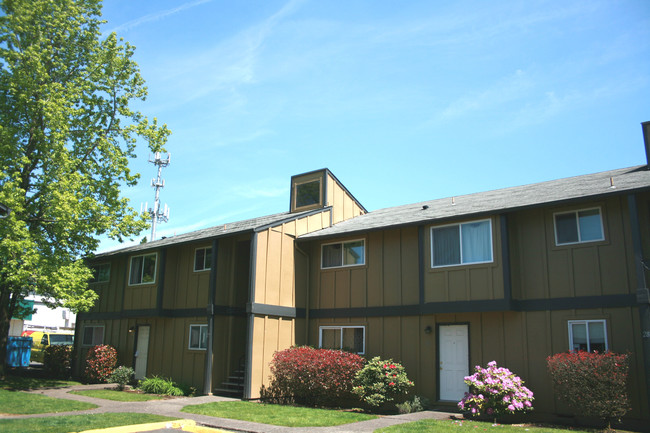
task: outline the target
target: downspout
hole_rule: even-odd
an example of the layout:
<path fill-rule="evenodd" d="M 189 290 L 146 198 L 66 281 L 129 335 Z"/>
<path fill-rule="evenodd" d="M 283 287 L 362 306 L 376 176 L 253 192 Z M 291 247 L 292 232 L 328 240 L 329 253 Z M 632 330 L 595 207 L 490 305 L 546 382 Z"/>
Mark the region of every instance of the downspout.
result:
<path fill-rule="evenodd" d="M 218 239 L 213 239 L 212 244 L 212 253 L 211 258 L 208 297 L 208 303 L 206 311 L 208 323 L 207 347 L 206 351 L 204 377 L 204 395 L 212 395 L 213 358 L 214 319 L 214 314 L 215 310 L 214 305 L 216 294 L 218 243 L 219 245 Z"/>
<path fill-rule="evenodd" d="M 251 399 L 252 375 L 252 370 L 254 326 L 254 314 L 251 308 L 247 308 L 248 320 L 247 352 L 246 357 L 245 383 L 244 394 L 244 399 Z M 249 300 L 248 305 L 252 306 L 255 300 L 255 293 L 257 258 L 257 242 L 258 234 L 255 230 L 252 236 L 250 256 L 249 291 Z"/>
<path fill-rule="evenodd" d="M 298 246 L 297 242 L 294 241 L 294 245 L 296 250 L 304 256 L 307 260 L 307 283 L 306 294 L 305 317 L 305 331 L 306 343 L 310 342 L 309 341 L 309 331 L 310 325 L 309 321 L 310 311 L 310 279 L 311 281 L 310 264 L 309 255 L 303 250 Z"/>
<path fill-rule="evenodd" d="M 628 203 L 632 236 L 637 286 L 637 302 L 639 310 L 640 323 L 641 327 L 641 340 L 643 351 L 643 361 L 645 374 L 646 388 L 647 409 L 650 410 L 650 296 L 645 277 L 645 268 L 643 260 L 643 254 L 641 237 L 636 198 L 633 193 L 628 196 Z"/>

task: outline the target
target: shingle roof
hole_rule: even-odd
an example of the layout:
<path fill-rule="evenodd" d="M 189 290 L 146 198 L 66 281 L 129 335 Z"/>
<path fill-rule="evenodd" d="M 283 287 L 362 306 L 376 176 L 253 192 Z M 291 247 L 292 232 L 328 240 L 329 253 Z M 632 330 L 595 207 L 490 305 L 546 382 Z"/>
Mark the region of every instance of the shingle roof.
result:
<path fill-rule="evenodd" d="M 121 254 L 155 249 L 173 245 L 210 239 L 231 235 L 248 231 L 253 231 L 259 228 L 279 224 L 285 221 L 321 211 L 324 209 L 320 209 L 296 213 L 285 212 L 241 221 L 228 223 L 187 233 L 159 239 L 154 241 L 141 244 L 103 253 L 98 254 L 94 257 L 106 257 Z"/>
<path fill-rule="evenodd" d="M 638 166 L 527 185 L 434 200 L 377 210 L 339 223 L 331 227 L 300 236 L 300 239 L 309 239 L 336 236 L 377 229 L 415 224 L 504 212 L 522 208 L 563 202 L 576 199 L 625 193 L 642 189 L 650 189 L 650 172 L 646 166 Z"/>

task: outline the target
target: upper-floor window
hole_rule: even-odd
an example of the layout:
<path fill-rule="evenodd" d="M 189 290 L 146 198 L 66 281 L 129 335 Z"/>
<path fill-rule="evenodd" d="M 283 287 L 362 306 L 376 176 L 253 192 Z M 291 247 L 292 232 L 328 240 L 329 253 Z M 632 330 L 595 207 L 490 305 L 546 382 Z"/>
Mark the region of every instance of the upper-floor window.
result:
<path fill-rule="evenodd" d="M 608 351 L 608 346 L 606 330 L 606 320 L 573 320 L 568 322 L 569 332 L 569 350 L 578 351 L 580 350 L 590 352 L 596 351 L 602 353 Z"/>
<path fill-rule="evenodd" d="M 208 270 L 211 268 L 211 264 L 212 248 L 207 247 L 205 248 L 198 248 L 195 250 L 194 271 L 199 271 Z"/>
<path fill-rule="evenodd" d="M 601 213 L 599 208 L 595 208 L 569 212 L 558 213 L 554 214 L 555 228 L 556 245 L 570 244 L 588 242 L 604 240 L 604 234 Z"/>
<path fill-rule="evenodd" d="M 295 185 L 295 208 L 297 208 L 319 204 L 321 203 L 321 184 L 320 180 L 307 181 L 309 182 L 300 183 Z"/>
<path fill-rule="evenodd" d="M 92 283 L 101 283 L 108 282 L 110 278 L 110 263 L 100 264 L 91 266 L 91 270 L 93 275 L 89 282 Z"/>
<path fill-rule="evenodd" d="M 484 220 L 434 227 L 431 228 L 431 259 L 432 267 L 440 267 L 474 263 L 481 263 L 492 262 L 492 235 L 491 220 Z"/>
<path fill-rule="evenodd" d="M 341 242 L 322 245 L 322 253 L 321 268 L 328 268 L 361 265 L 365 264 L 365 240 L 352 240 L 354 241 Z"/>
<path fill-rule="evenodd" d="M 195 325 L 190 325 L 189 342 L 189 349 L 194 350 L 203 350 L 207 349 L 208 344 L 208 325 L 204 324 L 199 324 Z"/>
<path fill-rule="evenodd" d="M 365 326 L 321 326 L 319 329 L 319 347 L 330 349 L 342 350 L 346 350 L 360 354 L 365 354 Z"/>
<path fill-rule="evenodd" d="M 129 285 L 148 284 L 152 284 L 155 282 L 157 253 L 152 253 L 143 255 L 131 257 L 130 275 L 129 280 Z"/>
<path fill-rule="evenodd" d="M 82 346 L 94 346 L 103 344 L 104 334 L 104 326 L 84 326 L 83 330 L 82 339 Z"/>

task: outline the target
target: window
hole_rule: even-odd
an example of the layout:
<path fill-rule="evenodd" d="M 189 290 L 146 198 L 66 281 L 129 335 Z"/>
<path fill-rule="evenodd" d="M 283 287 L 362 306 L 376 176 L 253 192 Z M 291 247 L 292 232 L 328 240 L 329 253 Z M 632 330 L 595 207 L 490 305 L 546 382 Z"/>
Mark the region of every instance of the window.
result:
<path fill-rule="evenodd" d="M 492 262 L 492 237 L 491 220 L 478 221 L 431 228 L 431 243 L 432 267 L 440 267 L 474 263 L 481 263 Z"/>
<path fill-rule="evenodd" d="M 606 330 L 606 320 L 577 320 L 568 322 L 569 332 L 569 350 L 578 351 L 580 350 L 590 352 L 596 351 L 600 353 L 606 352 L 608 348 Z"/>
<path fill-rule="evenodd" d="M 319 347 L 330 349 L 344 350 L 348 350 L 355 353 L 361 354 L 365 353 L 365 326 L 321 326 L 319 329 Z"/>
<path fill-rule="evenodd" d="M 93 272 L 93 276 L 89 282 L 92 283 L 101 283 L 108 282 L 110 278 L 110 263 L 102 264 L 91 266 L 91 271 Z"/>
<path fill-rule="evenodd" d="M 156 268 L 156 261 L 157 255 L 154 253 L 140 256 L 135 256 L 131 258 L 131 263 L 129 285 L 146 284 L 151 284 L 155 282 Z"/>
<path fill-rule="evenodd" d="M 83 330 L 82 343 L 83 346 L 94 346 L 103 344 L 104 332 L 104 326 L 85 326 Z"/>
<path fill-rule="evenodd" d="M 208 345 L 208 325 L 190 325 L 189 342 L 189 349 L 194 350 L 206 350 Z"/>
<path fill-rule="evenodd" d="M 209 247 L 206 248 L 199 248 L 195 250 L 194 271 L 210 270 L 211 266 L 212 249 Z"/>
<path fill-rule="evenodd" d="M 316 180 L 295 185 L 295 207 L 298 208 L 317 204 L 321 204 L 320 191 L 320 180 Z"/>
<path fill-rule="evenodd" d="M 322 245 L 322 259 L 321 263 L 322 268 L 328 268 L 350 266 L 361 265 L 365 264 L 365 240 L 355 240 L 353 241 L 328 244 Z"/>
<path fill-rule="evenodd" d="M 604 240 L 603 228 L 600 208 L 561 213 L 554 214 L 555 224 L 556 245 L 561 245 L 588 242 Z"/>

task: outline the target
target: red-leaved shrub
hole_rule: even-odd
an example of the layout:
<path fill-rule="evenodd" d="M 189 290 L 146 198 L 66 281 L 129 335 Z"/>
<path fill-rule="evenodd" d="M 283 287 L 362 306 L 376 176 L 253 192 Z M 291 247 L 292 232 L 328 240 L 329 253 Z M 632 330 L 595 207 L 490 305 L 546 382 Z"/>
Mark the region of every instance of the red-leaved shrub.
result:
<path fill-rule="evenodd" d="M 88 352 L 86 357 L 85 378 L 89 383 L 103 383 L 107 382 L 108 378 L 115 368 L 117 364 L 117 353 L 116 349 L 109 345 L 99 345 L 91 348 Z"/>
<path fill-rule="evenodd" d="M 557 396 L 564 401 L 579 415 L 593 416 L 601 418 L 610 424 L 612 419 L 621 418 L 630 408 L 626 387 L 628 372 L 628 354 L 602 353 L 592 353 L 583 351 L 573 352 L 559 353 L 547 358 L 547 365 Z"/>
<path fill-rule="evenodd" d="M 356 400 L 351 392 L 353 380 L 357 371 L 363 367 L 365 361 L 361 356 L 339 350 L 319 349 L 308 347 L 294 347 L 275 353 L 271 365 L 271 382 L 268 388 L 262 387 L 261 396 L 263 401 L 286 404 L 293 403 L 310 406 L 344 406 L 346 401 Z"/>

